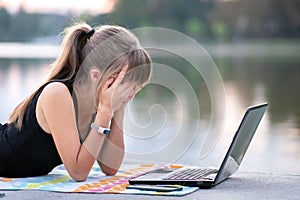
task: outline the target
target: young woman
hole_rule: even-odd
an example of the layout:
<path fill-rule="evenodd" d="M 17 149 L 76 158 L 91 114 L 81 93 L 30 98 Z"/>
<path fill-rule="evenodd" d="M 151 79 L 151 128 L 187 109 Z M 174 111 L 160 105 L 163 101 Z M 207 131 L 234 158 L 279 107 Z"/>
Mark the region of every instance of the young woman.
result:
<path fill-rule="evenodd" d="M 17 106 L 12 113 L 8 123 L 0 126 L 0 176 L 11 177 L 23 177 L 43 175 L 47 174 L 55 167 L 63 163 L 71 177 L 77 181 L 85 180 L 96 159 L 104 174 L 109 175 L 116 174 L 121 164 L 124 155 L 123 124 L 124 110 L 126 105 L 147 82 L 150 77 L 152 64 L 149 55 L 140 45 L 136 37 L 127 29 L 117 26 L 102 25 L 95 30 L 85 23 L 78 23 L 66 29 L 62 47 L 62 52 L 54 63 L 52 70 L 46 82 L 31 95 Z"/>

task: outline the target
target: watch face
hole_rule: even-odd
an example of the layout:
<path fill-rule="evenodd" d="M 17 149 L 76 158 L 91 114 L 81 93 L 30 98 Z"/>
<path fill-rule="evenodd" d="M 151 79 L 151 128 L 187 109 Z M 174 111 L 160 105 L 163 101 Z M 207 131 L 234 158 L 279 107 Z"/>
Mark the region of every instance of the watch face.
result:
<path fill-rule="evenodd" d="M 102 132 L 107 135 L 110 134 L 110 130 L 106 129 Z"/>

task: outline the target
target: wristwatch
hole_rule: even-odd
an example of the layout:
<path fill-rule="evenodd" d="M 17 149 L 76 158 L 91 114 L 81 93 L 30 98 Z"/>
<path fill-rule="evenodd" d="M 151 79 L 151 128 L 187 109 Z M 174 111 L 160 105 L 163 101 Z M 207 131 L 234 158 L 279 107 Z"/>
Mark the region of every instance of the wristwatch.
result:
<path fill-rule="evenodd" d="M 108 135 L 110 134 L 110 129 L 108 128 L 104 128 L 93 123 L 92 122 L 90 127 L 94 130 L 101 134 Z"/>

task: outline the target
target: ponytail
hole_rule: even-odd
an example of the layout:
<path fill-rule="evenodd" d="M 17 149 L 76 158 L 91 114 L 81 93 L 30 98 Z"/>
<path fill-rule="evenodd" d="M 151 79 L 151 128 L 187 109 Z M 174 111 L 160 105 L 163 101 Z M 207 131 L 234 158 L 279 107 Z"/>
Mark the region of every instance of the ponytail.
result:
<path fill-rule="evenodd" d="M 82 50 L 87 41 L 91 35 L 91 28 L 88 24 L 84 23 L 76 23 L 76 24 L 65 29 L 63 33 L 65 35 L 62 44 L 62 50 L 59 56 L 56 60 L 52 65 L 52 70 L 48 78 L 42 85 L 50 81 L 55 80 L 74 80 L 75 77 L 83 60 Z M 15 123 L 16 127 L 20 130 L 22 127 L 24 116 L 29 104 L 34 97 L 38 92 L 41 86 L 37 90 L 24 100 L 14 109 L 9 118 L 9 123 Z"/>
<path fill-rule="evenodd" d="M 75 25 L 68 28 L 63 32 L 65 35 L 62 45 L 63 47 L 62 52 L 55 62 L 53 64 L 53 69 L 49 77 L 48 81 L 56 79 L 64 80 L 68 80 L 72 79 L 73 80 L 83 60 L 82 50 L 86 42 L 89 38 L 89 34 L 88 34 L 91 29 L 91 27 L 85 23 L 81 23 Z"/>

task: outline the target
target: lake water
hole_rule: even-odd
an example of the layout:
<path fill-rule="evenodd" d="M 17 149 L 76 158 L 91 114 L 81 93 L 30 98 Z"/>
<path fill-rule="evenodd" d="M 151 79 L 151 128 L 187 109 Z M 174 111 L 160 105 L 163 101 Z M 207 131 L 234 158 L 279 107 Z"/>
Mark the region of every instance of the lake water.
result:
<path fill-rule="evenodd" d="M 153 71 L 153 78 L 150 84 L 143 89 L 129 105 L 126 111 L 125 127 L 126 157 L 125 162 L 175 162 L 182 163 L 219 165 L 247 107 L 257 103 L 269 102 L 269 107 L 259 126 L 242 164 L 241 170 L 269 172 L 291 174 L 300 174 L 300 109 L 299 105 L 300 99 L 299 87 L 300 83 L 300 57 L 287 55 L 281 56 L 217 56 L 213 56 L 213 60 L 217 67 L 222 79 L 225 97 L 212 100 L 213 95 L 209 90 L 209 85 L 203 74 L 199 74 L 183 59 L 176 60 L 161 53 L 158 57 L 153 59 L 156 63 L 153 67 L 168 66 L 184 78 L 190 87 L 181 89 L 185 82 L 179 81 L 167 71 Z M 31 59 L 1 58 L 0 63 L 0 122 L 5 123 L 11 111 L 22 99 L 36 88 L 45 78 L 49 70 L 49 64 L 52 59 Z M 219 132 L 207 135 L 210 123 L 214 115 L 213 111 L 216 102 L 225 106 L 221 117 L 215 117 L 220 126 Z M 204 146 L 203 141 L 209 141 L 208 145 Z M 192 96 L 187 92 L 192 91 Z"/>

